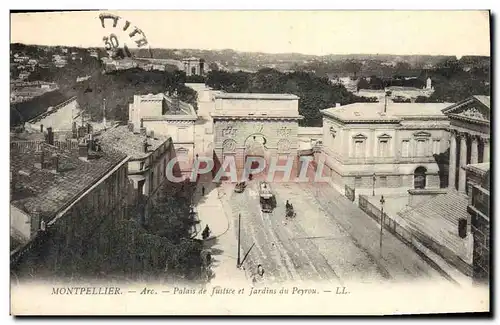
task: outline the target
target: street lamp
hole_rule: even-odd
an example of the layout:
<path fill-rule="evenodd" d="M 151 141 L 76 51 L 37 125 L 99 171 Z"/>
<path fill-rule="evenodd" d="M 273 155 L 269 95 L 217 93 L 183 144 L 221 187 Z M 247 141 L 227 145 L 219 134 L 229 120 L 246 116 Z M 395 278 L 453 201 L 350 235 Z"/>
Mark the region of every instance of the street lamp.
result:
<path fill-rule="evenodd" d="M 380 200 L 381 208 L 380 226 L 380 254 L 382 257 L 382 238 L 383 234 L 384 218 L 384 206 L 385 200 L 383 195 L 382 195 Z"/>
<path fill-rule="evenodd" d="M 373 181 L 372 194 L 372 196 L 375 196 L 375 189 L 376 175 L 377 174 L 373 173 L 373 178 L 372 176 Z"/>

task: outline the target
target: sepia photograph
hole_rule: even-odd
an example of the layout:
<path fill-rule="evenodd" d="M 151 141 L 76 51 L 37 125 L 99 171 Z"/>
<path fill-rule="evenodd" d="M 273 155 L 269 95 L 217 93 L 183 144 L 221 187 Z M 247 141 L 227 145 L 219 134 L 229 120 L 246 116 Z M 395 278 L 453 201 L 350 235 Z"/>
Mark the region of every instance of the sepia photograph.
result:
<path fill-rule="evenodd" d="M 491 139 L 491 14 L 489 10 L 437 11 L 343 11 L 88 10 L 82 11 L 10 12 L 10 314 L 16 316 L 45 315 L 344 315 L 403 315 L 490 312 L 490 179 Z"/>

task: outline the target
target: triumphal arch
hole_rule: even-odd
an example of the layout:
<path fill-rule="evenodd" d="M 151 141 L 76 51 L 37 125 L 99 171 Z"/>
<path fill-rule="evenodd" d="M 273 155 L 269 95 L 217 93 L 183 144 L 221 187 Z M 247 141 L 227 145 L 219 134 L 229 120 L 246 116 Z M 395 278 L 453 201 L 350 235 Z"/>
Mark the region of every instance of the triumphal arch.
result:
<path fill-rule="evenodd" d="M 291 156 L 295 160 L 294 167 L 298 162 L 298 121 L 304 117 L 299 115 L 298 106 L 299 97 L 289 94 L 227 93 L 219 93 L 214 96 L 215 106 L 212 116 L 214 125 L 214 152 L 216 159 L 222 162 L 229 157 L 234 158 L 237 169 L 242 169 L 248 157 L 261 157 L 265 159 L 267 167 L 273 158 L 277 161 L 287 161 Z"/>

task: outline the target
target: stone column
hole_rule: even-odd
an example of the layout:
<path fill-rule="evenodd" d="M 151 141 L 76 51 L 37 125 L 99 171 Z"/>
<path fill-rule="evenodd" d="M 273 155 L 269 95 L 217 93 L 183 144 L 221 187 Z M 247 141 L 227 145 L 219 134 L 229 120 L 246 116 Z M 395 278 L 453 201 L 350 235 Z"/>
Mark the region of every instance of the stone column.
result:
<path fill-rule="evenodd" d="M 490 160 L 490 139 L 488 138 L 483 138 L 483 145 L 484 143 L 483 152 L 483 162 L 489 162 Z"/>
<path fill-rule="evenodd" d="M 449 158 L 449 176 L 448 187 L 455 189 L 456 189 L 456 177 L 457 155 L 457 144 L 456 133 L 453 129 L 451 132 L 451 140 Z"/>
<path fill-rule="evenodd" d="M 471 156 L 470 163 L 473 164 L 477 164 L 478 162 L 478 137 L 474 135 L 471 139 Z"/>
<path fill-rule="evenodd" d="M 467 134 L 465 133 L 460 133 L 460 154 L 459 171 L 459 175 L 458 190 L 461 192 L 465 193 L 466 189 L 466 172 L 464 168 L 467 164 Z"/>

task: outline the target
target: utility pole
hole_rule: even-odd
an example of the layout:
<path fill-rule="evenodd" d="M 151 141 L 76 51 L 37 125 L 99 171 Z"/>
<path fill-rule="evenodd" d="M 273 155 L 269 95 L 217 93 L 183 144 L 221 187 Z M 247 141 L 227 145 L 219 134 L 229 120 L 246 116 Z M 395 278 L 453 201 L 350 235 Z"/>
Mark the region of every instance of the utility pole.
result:
<path fill-rule="evenodd" d="M 383 235 L 384 217 L 384 205 L 385 201 L 383 196 L 382 194 L 380 201 L 381 205 L 381 209 L 380 226 L 380 255 L 382 258 L 382 241 Z"/>
<path fill-rule="evenodd" d="M 376 179 L 376 175 L 374 172 L 373 177 L 373 183 L 372 192 L 372 196 L 375 196 L 375 185 Z"/>
<path fill-rule="evenodd" d="M 106 100 L 104 97 L 103 102 L 103 123 L 105 129 L 106 127 Z"/>
<path fill-rule="evenodd" d="M 237 268 L 241 267 L 240 266 L 240 248 L 241 230 L 241 214 L 239 214 L 238 229 L 238 245 L 237 262 Z"/>

